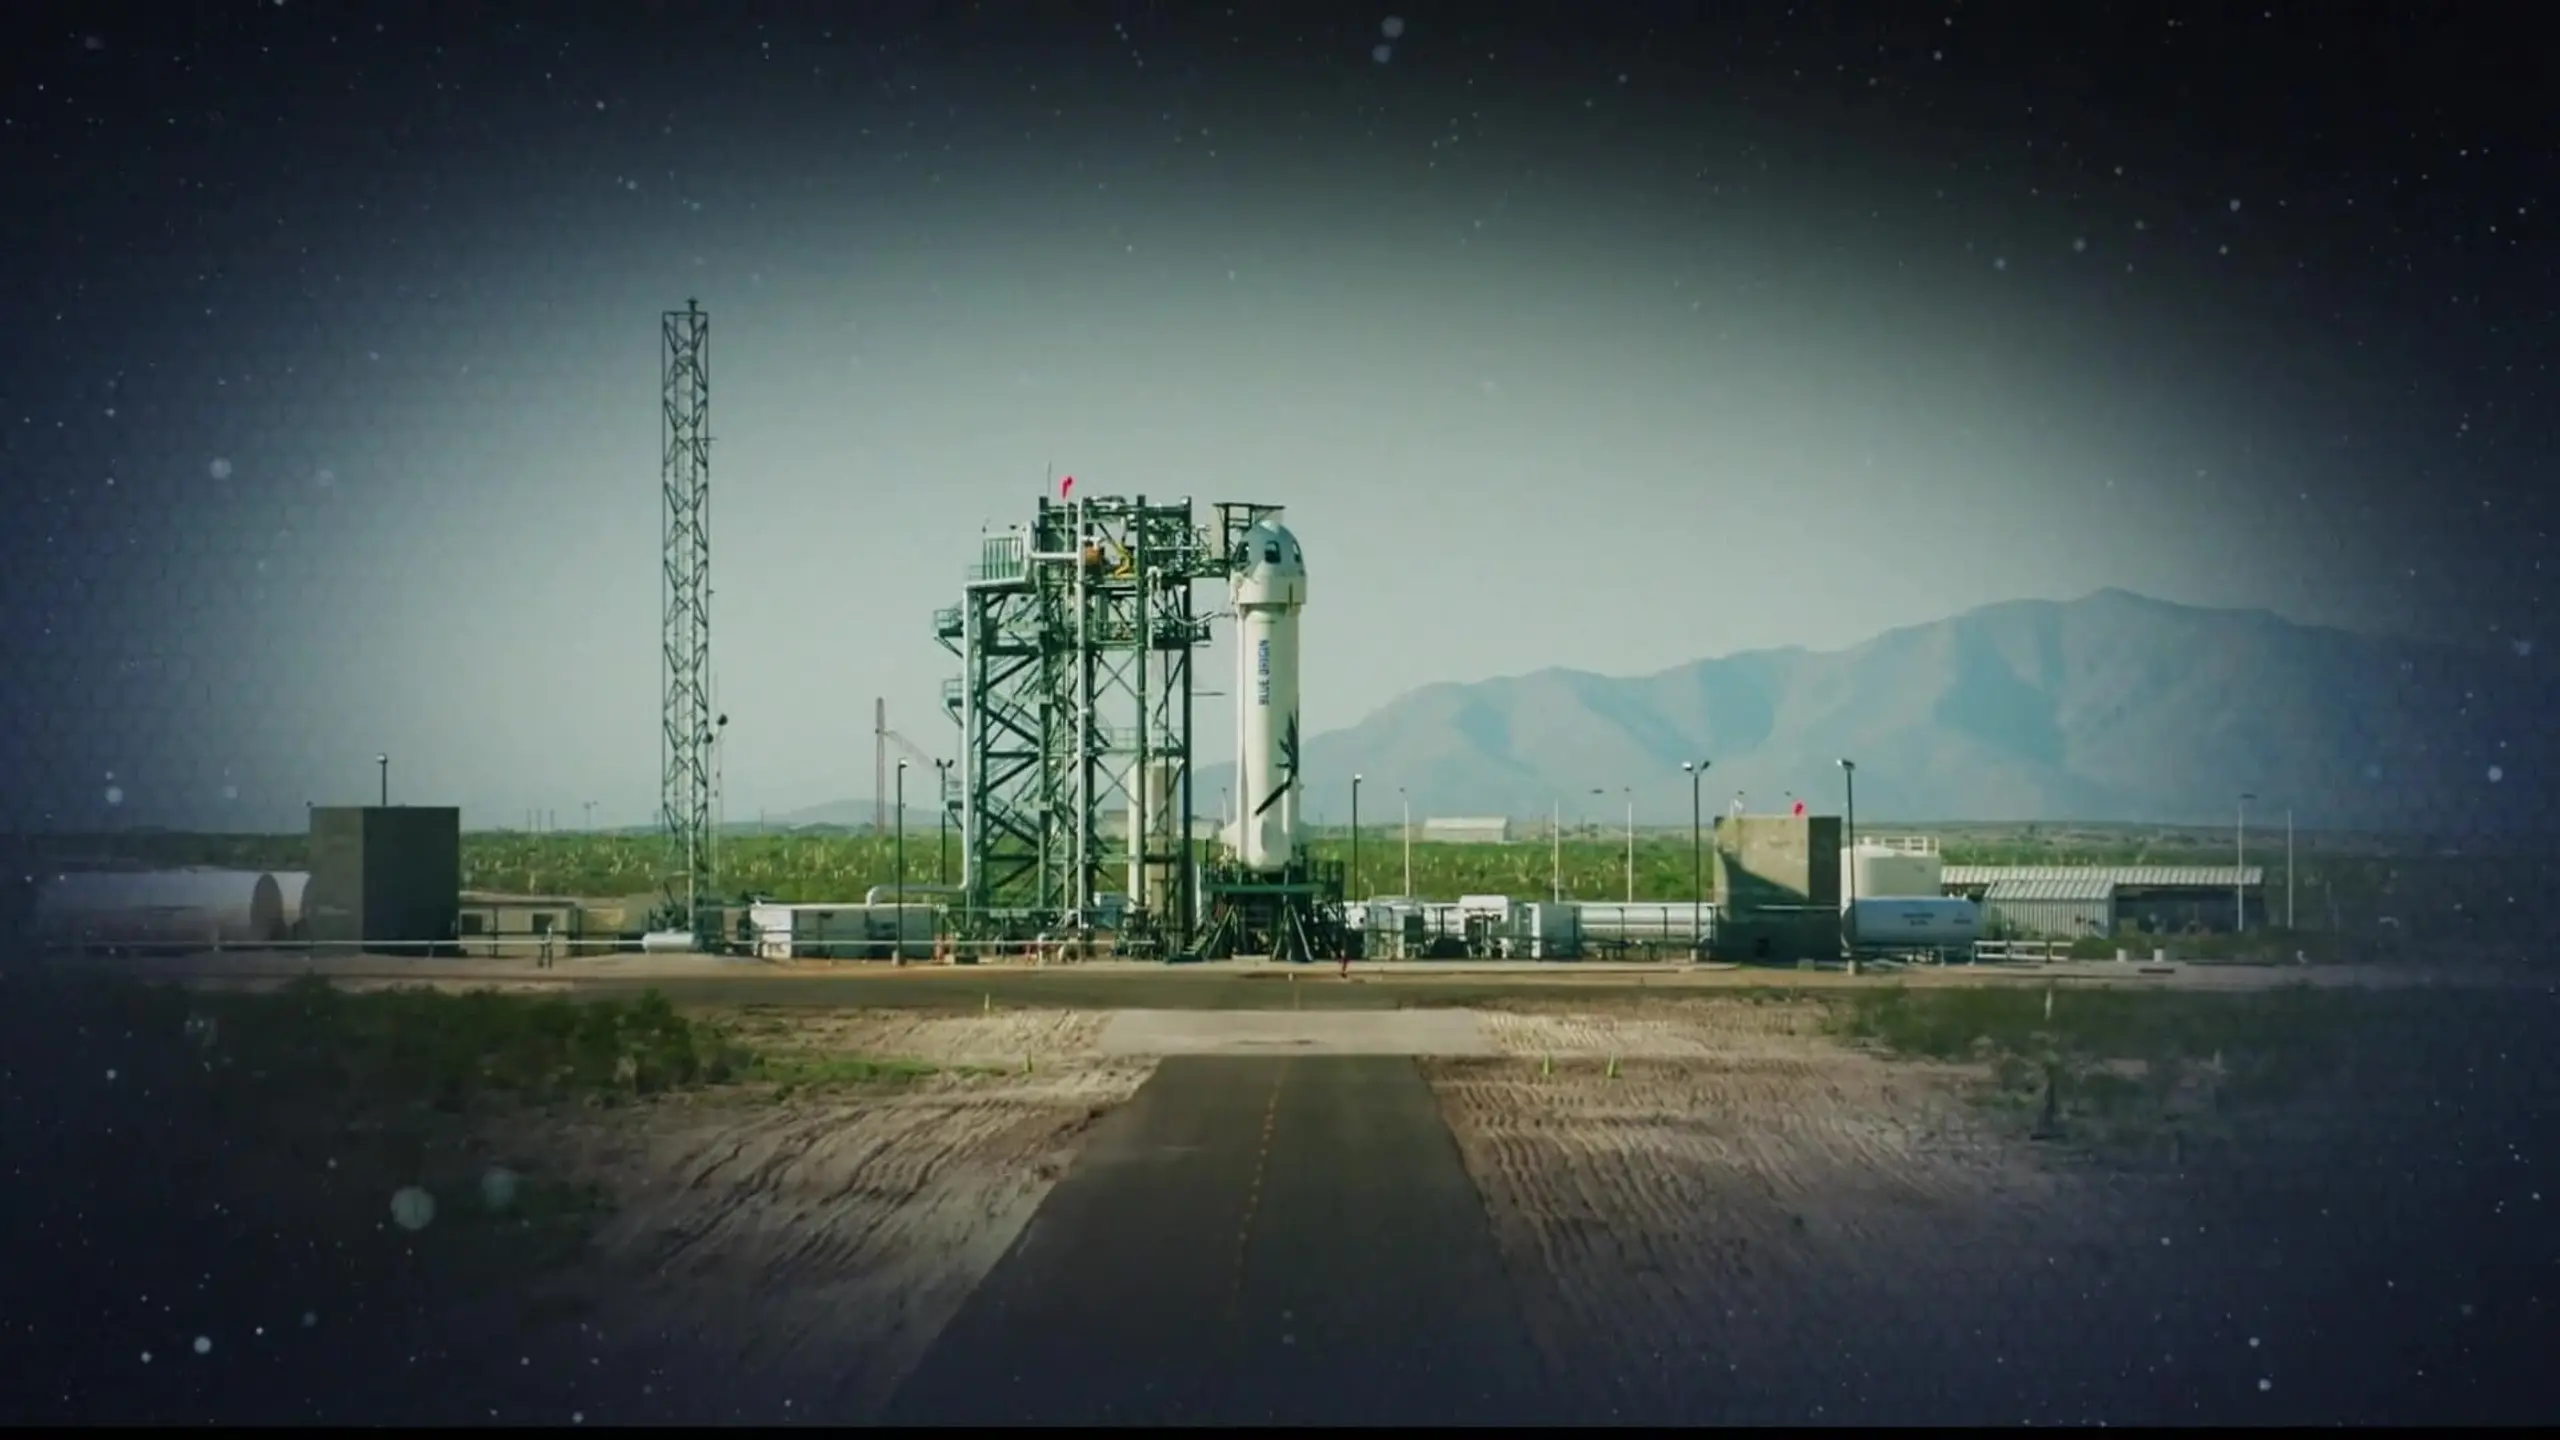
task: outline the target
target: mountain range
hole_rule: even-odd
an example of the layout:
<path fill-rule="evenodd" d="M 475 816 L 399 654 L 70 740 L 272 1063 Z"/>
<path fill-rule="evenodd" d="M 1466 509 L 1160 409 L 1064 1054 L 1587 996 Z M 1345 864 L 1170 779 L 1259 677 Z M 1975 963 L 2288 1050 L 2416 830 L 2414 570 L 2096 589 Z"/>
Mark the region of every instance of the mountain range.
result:
<path fill-rule="evenodd" d="M 2527 641 L 2475 648 L 2297 624 L 2269 612 L 2197 608 L 2110 589 L 2071 602 L 2012 601 L 1889 632 L 1846 650 L 1777 649 L 1738 653 L 1633 678 L 1562 669 L 1412 690 L 1352 726 L 1309 738 L 1305 762 L 1309 819 L 1335 825 L 1349 819 L 1351 776 L 1361 774 L 1364 823 L 1397 823 L 1402 788 L 1414 813 L 1617 822 L 1632 799 L 1639 824 L 1687 823 L 1692 800 L 1682 761 L 1710 761 L 1699 802 L 1714 815 L 1741 793 L 1753 811 L 1778 810 L 1794 797 L 1831 812 L 1845 801 L 1839 758 L 1853 759 L 1859 820 L 2225 823 L 2248 792 L 2265 823 L 2290 808 L 2300 825 L 2450 835 L 2551 829 L 2554 689 Z M 1233 767 L 1202 767 L 1194 803 L 1208 812 Z M 1202 724 L 1207 755 L 1227 747 L 1224 724 Z"/>

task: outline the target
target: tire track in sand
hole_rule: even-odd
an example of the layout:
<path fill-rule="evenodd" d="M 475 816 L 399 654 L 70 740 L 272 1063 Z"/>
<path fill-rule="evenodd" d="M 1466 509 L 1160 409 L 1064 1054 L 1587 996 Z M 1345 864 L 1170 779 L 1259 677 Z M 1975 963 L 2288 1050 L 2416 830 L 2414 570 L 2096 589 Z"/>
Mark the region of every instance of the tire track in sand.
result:
<path fill-rule="evenodd" d="M 1059 1066 L 1032 1076 L 938 1077 L 906 1090 L 798 1097 L 787 1103 L 739 1098 L 665 1105 L 642 1126 L 620 1115 L 571 1129 L 548 1169 L 606 1184 L 618 1203 L 563 1291 L 626 1343 L 689 1373 L 719 1374 L 721 1384 L 690 1387 L 707 1395 L 754 1396 L 753 1413 L 701 1404 L 700 1424 L 762 1418 L 857 1423 L 875 1414 L 1065 1171 L 1087 1126 L 1137 1090 L 1150 1065 Z"/>
<path fill-rule="evenodd" d="M 1614 1079 L 1599 1062 L 1447 1061 L 1426 1066 L 1526 1301 L 1541 1354 L 1596 1415 L 1741 1421 L 1835 1418 L 1927 1382 L 1882 1372 L 1858 1358 L 1868 1336 L 1949 1327 L 1937 1305 L 2016 1257 L 2019 1233 L 2054 1215 L 2056 1182 L 1963 1118 L 1957 1102 L 1923 1075 L 1830 1045 L 1774 1005 L 1740 1003 L 1703 1033 L 1654 1039 L 1656 1050 L 1697 1058 L 1621 1061 Z M 1520 1017 L 1493 1033 L 1518 1045 L 1638 1050 L 1618 1017 Z"/>

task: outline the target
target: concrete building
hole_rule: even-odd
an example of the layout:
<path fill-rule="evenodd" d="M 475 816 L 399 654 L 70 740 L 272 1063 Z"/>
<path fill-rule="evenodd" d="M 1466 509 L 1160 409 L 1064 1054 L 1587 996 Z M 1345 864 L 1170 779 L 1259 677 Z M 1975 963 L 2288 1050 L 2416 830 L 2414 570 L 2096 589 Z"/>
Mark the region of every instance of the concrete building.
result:
<path fill-rule="evenodd" d="M 471 956 L 528 958 L 540 955 L 548 948 L 556 958 L 567 958 L 578 950 L 574 943 L 586 934 L 586 914 L 579 901 L 571 898 L 511 895 L 482 892 L 463 892 L 459 898 L 457 925 L 460 952 Z"/>
<path fill-rule="evenodd" d="M 1754 963 L 1788 964 L 1838 959 L 1842 950 L 1841 819 L 1824 815 L 1730 815 L 1716 819 L 1713 843 L 1714 953 L 1718 958 Z"/>
<path fill-rule="evenodd" d="M 1746 815 L 1720 817 L 1715 823 L 1713 839 L 1713 897 L 1721 913 L 1772 907 L 1826 907 L 1836 916 L 1841 900 L 1841 819 L 1833 815 Z"/>
<path fill-rule="evenodd" d="M 310 812 L 311 876 L 304 893 L 304 924 L 310 940 L 323 947 L 378 947 L 404 954 L 424 954 L 439 946 L 449 949 L 458 936 L 461 863 L 459 808 L 398 806 L 394 807 L 317 807 Z"/>

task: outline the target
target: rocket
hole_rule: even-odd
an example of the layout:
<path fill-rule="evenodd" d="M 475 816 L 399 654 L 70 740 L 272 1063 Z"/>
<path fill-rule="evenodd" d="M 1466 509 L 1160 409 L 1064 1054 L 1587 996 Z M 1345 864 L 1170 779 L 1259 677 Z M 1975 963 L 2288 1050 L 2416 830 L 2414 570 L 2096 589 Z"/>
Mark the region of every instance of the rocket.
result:
<path fill-rule="evenodd" d="M 1295 854 L 1299 823 L 1299 613 L 1306 600 L 1306 575 L 1298 540 L 1268 513 L 1243 531 L 1231 569 L 1231 592 L 1238 619 L 1238 814 L 1234 839 L 1241 864 L 1249 871 L 1270 872 L 1287 868 Z"/>

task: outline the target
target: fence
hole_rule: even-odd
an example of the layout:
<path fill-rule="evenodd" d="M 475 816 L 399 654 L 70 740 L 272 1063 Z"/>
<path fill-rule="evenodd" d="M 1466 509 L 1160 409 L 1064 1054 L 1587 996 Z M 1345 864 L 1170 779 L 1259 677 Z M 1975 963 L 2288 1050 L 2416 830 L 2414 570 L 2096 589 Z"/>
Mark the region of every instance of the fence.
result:
<path fill-rule="evenodd" d="M 792 965 L 981 964 L 1047 966 L 1127 958 L 1108 942 L 1067 939 L 1004 940 L 912 939 L 899 956 L 894 940 L 815 942 L 812 953 L 786 958 L 753 954 L 753 947 L 737 946 L 721 951 L 654 951 L 629 938 L 523 934 L 473 936 L 439 941 L 341 941 L 283 940 L 229 944 L 70 942 L 33 945 L 35 953 L 56 957 L 84 956 L 189 958 L 216 955 L 246 958 L 268 956 L 304 959 L 401 958 L 434 961 L 504 960 L 542 965 L 568 959 L 650 955 L 665 958 L 717 958 L 741 962 Z"/>
<path fill-rule="evenodd" d="M 2031 939 L 1984 939 L 1973 942 L 1971 963 L 2016 965 L 2057 963 L 2071 958 L 2071 942 Z"/>

